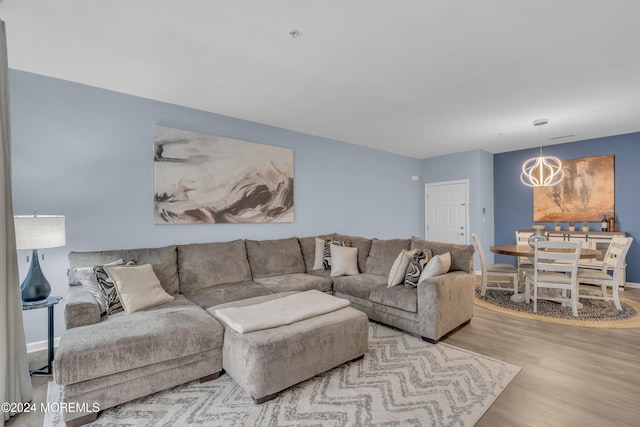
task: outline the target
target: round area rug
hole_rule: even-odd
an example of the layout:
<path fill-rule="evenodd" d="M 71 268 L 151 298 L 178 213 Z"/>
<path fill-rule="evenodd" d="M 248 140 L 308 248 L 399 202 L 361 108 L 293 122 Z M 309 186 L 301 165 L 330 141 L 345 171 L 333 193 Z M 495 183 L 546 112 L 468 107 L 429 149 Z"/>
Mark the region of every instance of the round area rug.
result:
<path fill-rule="evenodd" d="M 624 298 L 620 298 L 623 311 L 617 311 L 613 303 L 600 300 L 581 299 L 580 301 L 583 305 L 582 309 L 578 310 L 578 318 L 573 317 L 570 307 L 563 307 L 557 302 L 538 300 L 538 312 L 533 314 L 533 304 L 517 303 L 510 300 L 511 292 L 496 290 L 487 290 L 484 297 L 480 297 L 480 288 L 476 286 L 475 304 L 494 311 L 537 320 L 567 325 L 600 328 L 640 328 L 640 303 Z M 580 293 L 587 293 L 582 289 Z"/>

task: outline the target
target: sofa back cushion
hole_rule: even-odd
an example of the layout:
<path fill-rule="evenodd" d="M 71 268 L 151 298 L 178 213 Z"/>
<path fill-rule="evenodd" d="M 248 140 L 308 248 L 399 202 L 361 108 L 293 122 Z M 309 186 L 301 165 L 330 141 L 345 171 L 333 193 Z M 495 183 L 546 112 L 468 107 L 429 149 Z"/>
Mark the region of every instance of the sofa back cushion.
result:
<path fill-rule="evenodd" d="M 298 241 L 300 246 L 304 261 L 305 267 L 306 272 L 312 272 L 315 258 L 315 241 L 316 237 L 325 240 L 325 239 L 334 240 L 334 234 L 328 234 L 324 235 L 314 236 L 310 237 L 298 238 Z"/>
<path fill-rule="evenodd" d="M 464 271 L 469 273 L 473 272 L 473 263 L 474 247 L 471 245 L 464 245 L 430 241 L 413 236 L 411 239 L 411 249 L 430 249 L 433 255 L 440 255 L 450 251 L 451 255 L 451 266 L 449 271 Z"/>
<path fill-rule="evenodd" d="M 411 241 L 408 239 L 395 239 L 385 240 L 373 239 L 371 242 L 371 248 L 367 258 L 364 272 L 366 273 L 387 276 L 389 275 L 392 266 L 395 260 L 402 251 L 410 249 Z"/>
<path fill-rule="evenodd" d="M 245 240 L 246 248 L 252 275 L 254 279 L 269 277 L 288 274 L 305 273 L 305 264 L 303 258 L 301 248 L 296 237 L 284 239 L 255 241 L 253 240 Z"/>
<path fill-rule="evenodd" d="M 352 242 L 350 246 L 358 249 L 357 260 L 358 268 L 360 272 L 364 272 L 368 255 L 370 251 L 372 243 L 371 239 L 355 236 L 343 235 L 339 234 L 335 234 L 334 240 L 343 241 L 347 241 Z"/>
<path fill-rule="evenodd" d="M 235 241 L 182 245 L 178 246 L 178 263 L 181 293 L 185 293 L 207 288 L 218 285 L 236 283 L 251 280 L 251 270 L 249 266 L 244 240 L 233 240 Z"/>
<path fill-rule="evenodd" d="M 177 260 L 177 253 L 176 246 L 170 246 L 159 248 L 133 249 L 101 251 L 79 252 L 71 251 L 68 256 L 70 266 L 68 274 L 70 285 L 79 285 L 80 282 L 75 272 L 75 268 L 89 267 L 93 267 L 97 265 L 103 265 L 119 259 L 128 260 L 134 259 L 139 264 L 151 264 L 154 272 L 158 278 L 164 290 L 168 293 L 172 295 L 178 294 L 180 291 Z"/>

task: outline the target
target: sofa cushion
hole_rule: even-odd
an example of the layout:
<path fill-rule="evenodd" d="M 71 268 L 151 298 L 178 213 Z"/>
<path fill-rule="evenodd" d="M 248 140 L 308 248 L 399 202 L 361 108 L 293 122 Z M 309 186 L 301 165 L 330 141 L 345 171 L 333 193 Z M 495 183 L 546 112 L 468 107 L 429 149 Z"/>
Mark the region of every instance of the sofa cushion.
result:
<path fill-rule="evenodd" d="M 70 329 L 63 334 L 55 357 L 53 369 L 56 382 L 61 385 L 72 384 L 138 368 L 209 351 L 221 347 L 223 340 L 223 326 L 202 309 L 181 295 L 176 295 L 174 301 L 152 308 L 127 315 L 121 312 L 98 324 Z"/>
<path fill-rule="evenodd" d="M 248 261 L 244 240 L 235 240 L 227 242 L 181 245 L 177 247 L 180 287 L 182 294 L 214 286 L 252 280 L 251 271 Z"/>
<path fill-rule="evenodd" d="M 305 268 L 306 273 L 313 271 L 313 267 L 315 258 L 315 242 L 316 236 L 312 237 L 298 238 L 299 243 L 304 260 Z M 321 235 L 316 237 L 325 240 L 323 239 L 328 239 L 333 240 L 334 236 L 333 234 L 328 234 L 326 235 Z"/>
<path fill-rule="evenodd" d="M 246 248 L 252 275 L 254 279 L 298 273 L 304 273 L 306 270 L 299 243 L 297 238 L 287 238 L 287 239 L 255 241 L 253 240 L 245 240 Z"/>
<path fill-rule="evenodd" d="M 256 279 L 255 281 L 261 285 L 276 293 L 295 291 L 317 290 L 323 292 L 330 292 L 332 289 L 332 282 L 330 279 L 305 273 L 298 273 L 293 274 Z"/>
<path fill-rule="evenodd" d="M 364 273 L 354 276 L 339 276 L 333 278 L 333 287 L 334 291 L 344 294 L 349 295 L 363 299 L 369 299 L 369 294 L 373 288 L 387 287 L 387 277 L 385 276 L 376 275 Z"/>
<path fill-rule="evenodd" d="M 385 240 L 373 239 L 365 267 L 365 273 L 368 273 L 376 275 L 389 276 L 391 268 L 399 253 L 406 249 L 409 249 L 411 243 L 409 239 L 395 239 Z"/>
<path fill-rule="evenodd" d="M 433 255 L 440 255 L 450 251 L 451 255 L 451 266 L 450 271 L 464 271 L 468 273 L 473 272 L 473 263 L 474 247 L 471 245 L 464 245 L 429 241 L 415 237 L 411 237 L 411 249 L 431 249 Z"/>
<path fill-rule="evenodd" d="M 177 254 L 176 246 L 170 246 L 159 248 L 136 249 L 103 251 L 83 252 L 70 252 L 68 256 L 70 265 L 69 272 L 69 284 L 74 285 L 79 285 L 80 283 L 75 271 L 76 268 L 89 267 L 106 264 L 119 259 L 123 259 L 128 260 L 132 259 L 136 260 L 138 264 L 151 264 L 156 275 L 160 281 L 162 286 L 169 294 L 174 295 L 180 292 L 178 273 Z"/>
<path fill-rule="evenodd" d="M 332 281 L 331 271 L 329 270 L 313 270 L 307 273 L 308 274 L 315 276 L 326 278 Z"/>
<path fill-rule="evenodd" d="M 190 300 L 201 307 L 206 309 L 212 306 L 243 299 L 273 294 L 273 292 L 266 287 L 252 281 L 231 284 L 219 285 L 183 294 Z"/>
<path fill-rule="evenodd" d="M 395 308 L 414 313 L 418 312 L 417 297 L 417 290 L 414 288 L 406 288 L 403 286 L 396 286 L 389 288 L 378 288 L 372 289 L 369 295 L 369 300 L 372 302 Z"/>
<path fill-rule="evenodd" d="M 360 272 L 364 272 L 367 258 L 369 254 L 372 243 L 371 239 L 355 236 L 345 235 L 339 234 L 335 234 L 334 240 L 347 241 L 351 242 L 351 247 L 356 247 L 358 250 L 358 267 Z"/>

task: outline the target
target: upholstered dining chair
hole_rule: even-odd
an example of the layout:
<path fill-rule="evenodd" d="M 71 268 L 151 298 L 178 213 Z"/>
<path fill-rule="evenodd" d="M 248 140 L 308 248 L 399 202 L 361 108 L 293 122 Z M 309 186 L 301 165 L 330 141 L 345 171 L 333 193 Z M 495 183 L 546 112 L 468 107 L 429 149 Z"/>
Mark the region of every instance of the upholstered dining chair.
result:
<path fill-rule="evenodd" d="M 613 301 L 617 310 L 621 312 L 622 308 L 619 298 L 619 285 L 626 255 L 634 238 L 630 237 L 615 236 L 612 240 L 606 253 L 603 260 L 602 270 L 598 270 L 579 268 L 577 276 L 579 284 L 595 285 L 601 287 L 601 295 L 584 294 L 578 296 L 582 299 L 597 299 L 607 301 Z M 612 297 L 608 296 L 608 287 L 612 288 Z"/>
<path fill-rule="evenodd" d="M 481 296 L 485 295 L 487 289 L 502 290 L 509 290 L 517 294 L 518 280 L 518 271 L 512 264 L 487 264 L 481 244 L 476 233 L 472 233 L 475 248 L 480 258 L 482 274 L 481 285 Z M 508 287 L 503 287 L 504 281 L 499 279 L 508 279 Z"/>
<path fill-rule="evenodd" d="M 526 275 L 525 300 L 528 304 L 533 299 L 533 310 L 536 314 L 538 299 L 542 299 L 560 302 L 564 306 L 571 306 L 573 317 L 578 317 L 577 307 L 578 299 L 578 287 L 577 276 L 578 264 L 582 247 L 579 242 L 548 241 L 536 241 L 533 273 Z M 547 288 L 544 294 L 540 295 L 539 288 Z M 556 289 L 560 292 L 554 295 L 548 291 Z"/>

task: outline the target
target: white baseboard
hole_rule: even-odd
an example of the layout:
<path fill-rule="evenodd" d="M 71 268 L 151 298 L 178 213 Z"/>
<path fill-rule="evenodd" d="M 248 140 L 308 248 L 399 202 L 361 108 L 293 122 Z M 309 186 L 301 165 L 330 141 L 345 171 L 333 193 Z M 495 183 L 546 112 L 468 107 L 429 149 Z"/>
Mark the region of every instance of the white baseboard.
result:
<path fill-rule="evenodd" d="M 28 343 L 27 344 L 27 353 L 30 354 L 48 350 L 48 340 L 41 340 L 43 341 L 39 341 Z M 54 338 L 54 348 L 58 347 L 60 341 L 60 337 L 56 337 L 58 338 Z"/>
<path fill-rule="evenodd" d="M 42 340 L 44 341 L 39 341 L 27 343 L 27 358 L 30 370 L 37 370 L 42 368 L 46 366 L 48 361 L 48 340 Z M 54 351 L 59 346 L 60 337 L 54 339 Z"/>

